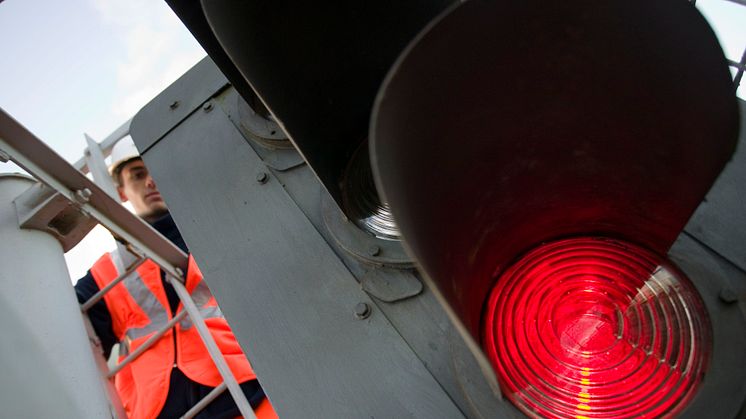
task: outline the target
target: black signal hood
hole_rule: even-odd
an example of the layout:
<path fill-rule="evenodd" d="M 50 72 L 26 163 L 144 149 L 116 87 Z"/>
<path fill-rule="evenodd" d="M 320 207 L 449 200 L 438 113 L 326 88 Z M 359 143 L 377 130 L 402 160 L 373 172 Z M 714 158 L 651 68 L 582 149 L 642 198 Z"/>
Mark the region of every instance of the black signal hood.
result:
<path fill-rule="evenodd" d="M 711 27 L 689 2 L 676 0 L 572 1 L 553 2 L 526 0 L 522 1 L 467 1 L 437 22 L 412 45 L 390 73 L 377 99 L 371 125 L 371 154 L 378 187 L 390 205 L 408 247 L 476 340 L 483 304 L 496 275 L 522 253 L 548 240 L 577 235 L 600 235 L 628 240 L 664 256 L 735 150 L 738 132 L 738 108 L 725 58 Z"/>
<path fill-rule="evenodd" d="M 271 111 L 339 206 L 343 207 L 340 186 L 344 170 L 355 152 L 366 140 L 373 101 L 383 79 L 397 57 L 414 36 L 431 20 L 454 1 L 450 0 L 430 0 L 330 2 L 290 2 L 286 1 L 168 0 L 168 3 L 243 97 L 248 99 L 253 95 L 252 88 Z"/>

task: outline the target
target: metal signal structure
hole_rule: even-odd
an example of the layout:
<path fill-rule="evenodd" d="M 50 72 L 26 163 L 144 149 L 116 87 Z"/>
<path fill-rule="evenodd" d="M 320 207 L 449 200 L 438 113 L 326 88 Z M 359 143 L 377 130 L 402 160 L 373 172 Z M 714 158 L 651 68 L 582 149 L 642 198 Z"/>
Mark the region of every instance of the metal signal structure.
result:
<path fill-rule="evenodd" d="M 746 322 L 741 295 L 746 289 L 746 221 L 737 209 L 746 159 L 736 149 L 740 113 L 725 58 L 709 25 L 692 5 L 682 0 L 596 2 L 575 0 L 551 4 L 537 1 L 397 2 L 298 5 L 283 2 L 173 1 L 169 3 L 213 59 L 203 62 L 155 99 L 133 119 L 131 132 L 237 336 L 280 417 L 536 417 L 743 416 L 746 397 Z M 169 111 L 173 100 L 186 105 Z"/>

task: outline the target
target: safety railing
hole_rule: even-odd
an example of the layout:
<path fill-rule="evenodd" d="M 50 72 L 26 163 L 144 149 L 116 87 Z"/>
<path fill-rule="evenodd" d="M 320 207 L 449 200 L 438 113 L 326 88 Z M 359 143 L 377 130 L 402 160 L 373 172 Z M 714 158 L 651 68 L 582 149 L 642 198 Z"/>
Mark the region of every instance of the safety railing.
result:
<path fill-rule="evenodd" d="M 129 121 L 99 144 L 89 138 L 85 157 L 72 166 L 0 108 L 0 160 L 11 160 L 43 184 L 47 186 L 76 206 L 80 212 L 108 229 L 122 244 L 118 250 L 130 253 L 136 257 L 121 275 L 80 306 L 84 314 L 108 292 L 149 259 L 158 265 L 166 274 L 166 278 L 173 287 L 184 308 L 143 344 L 108 371 L 107 378 L 111 378 L 125 366 L 133 361 L 185 317 L 189 316 L 224 381 L 188 411 L 182 418 L 192 418 L 223 392 L 227 389 L 233 398 L 241 414 L 246 418 L 255 418 L 253 411 L 205 323 L 197 306 L 182 282 L 188 265 L 188 255 L 124 207 L 115 198 L 115 188 L 106 170 L 104 159 L 116 142 L 128 134 Z M 90 172 L 97 183 L 86 177 L 84 171 Z"/>
<path fill-rule="evenodd" d="M 727 59 L 728 65 L 736 70 L 733 79 L 734 91 L 737 91 L 740 85 L 743 78 L 744 73 L 746 70 L 746 47 L 742 54 L 740 61 L 736 61 L 731 59 Z M 724 1 L 740 5 L 741 6 L 746 6 L 746 0 L 724 0 Z M 698 0 L 688 0 L 691 4 L 696 6 Z M 714 26 L 717 26 L 717 22 L 713 22 Z"/>

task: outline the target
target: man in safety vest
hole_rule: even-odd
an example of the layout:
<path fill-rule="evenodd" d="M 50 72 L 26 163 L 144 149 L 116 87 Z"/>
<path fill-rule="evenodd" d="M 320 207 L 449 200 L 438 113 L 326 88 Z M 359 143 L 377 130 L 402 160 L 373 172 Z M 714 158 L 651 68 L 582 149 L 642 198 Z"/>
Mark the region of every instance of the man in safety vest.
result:
<path fill-rule="evenodd" d="M 153 345 L 115 376 L 115 384 L 125 409 L 130 418 L 143 419 L 180 417 L 223 381 L 189 317 L 185 316 Z M 110 291 L 87 312 L 108 358 L 113 345 L 120 342 L 120 359 L 135 350 L 183 310 L 175 290 L 167 281 L 164 274 L 154 262 L 147 260 Z M 188 250 L 155 184 L 130 138 L 126 137 L 118 142 L 112 151 L 109 170 L 116 183 L 121 200 L 130 202 L 136 214 L 184 251 Z M 258 418 L 277 418 L 256 378 L 252 368 L 242 351 L 202 277 L 198 267 L 190 255 L 185 285 L 200 310 L 211 333 Z M 84 302 L 119 276 L 134 262 L 134 257 L 125 251 L 117 250 L 102 256 L 75 286 L 79 302 Z M 202 419 L 238 417 L 240 413 L 228 391 L 225 391 L 195 417 Z"/>

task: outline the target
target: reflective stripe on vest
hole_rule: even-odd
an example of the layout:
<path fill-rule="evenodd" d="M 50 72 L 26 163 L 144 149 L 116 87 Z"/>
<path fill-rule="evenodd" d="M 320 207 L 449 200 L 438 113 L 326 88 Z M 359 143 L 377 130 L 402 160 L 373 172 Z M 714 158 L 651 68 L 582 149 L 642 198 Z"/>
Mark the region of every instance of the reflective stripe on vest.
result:
<path fill-rule="evenodd" d="M 130 328 L 125 332 L 128 339 L 133 340 L 157 331 L 170 320 L 166 311 L 156 297 L 146 285 L 138 273 L 135 271 L 122 281 L 127 290 L 150 320 L 146 326 L 135 328 Z M 190 294 L 203 319 L 214 318 L 224 318 L 222 312 L 218 306 L 204 306 L 214 297 L 206 284 L 202 279 Z M 136 257 L 129 252 L 120 248 L 110 253 L 119 274 L 123 273 L 132 264 L 136 262 Z M 192 319 L 188 316 L 180 321 L 182 329 L 187 330 L 193 326 Z"/>
<path fill-rule="evenodd" d="M 204 281 L 200 281 L 192 292 L 191 297 L 198 308 L 202 318 L 206 319 L 211 318 L 220 318 L 224 317 L 221 310 L 218 306 L 214 306 L 204 307 L 213 297 L 209 289 Z M 187 316 L 179 322 L 183 330 L 187 330 L 192 327 L 193 324 L 191 318 Z"/>
<path fill-rule="evenodd" d="M 169 316 L 165 308 L 147 286 L 137 271 L 134 271 L 122 281 L 125 287 L 140 308 L 148 317 L 150 321 L 147 325 L 140 327 L 129 327 L 126 331 L 126 336 L 130 341 L 145 336 L 158 330 L 169 321 Z M 110 253 L 110 254 L 119 275 L 126 271 L 126 268 L 133 263 L 135 258 L 128 252 L 123 253 L 130 256 L 132 260 L 127 260 L 121 256 L 122 252 L 116 250 Z"/>
<path fill-rule="evenodd" d="M 115 385 L 129 416 L 134 419 L 149 419 L 157 416 L 168 396 L 170 375 L 175 363 L 188 379 L 209 387 L 217 387 L 223 380 L 195 328 L 185 330 L 179 322 L 172 331 L 174 339 L 161 339 L 116 375 Z M 112 327 L 126 348 L 129 342 L 133 348 L 144 343 L 150 335 L 167 324 L 171 313 L 160 270 L 152 261 L 147 261 L 129 274 L 103 298 L 112 317 Z M 198 267 L 190 255 L 185 284 L 201 313 L 207 317 L 219 317 L 207 323 L 208 330 L 212 332 L 214 340 L 239 384 L 257 378 L 238 344 L 207 286 Z M 125 250 L 103 255 L 90 270 L 100 289 L 106 287 L 138 259 Z"/>

